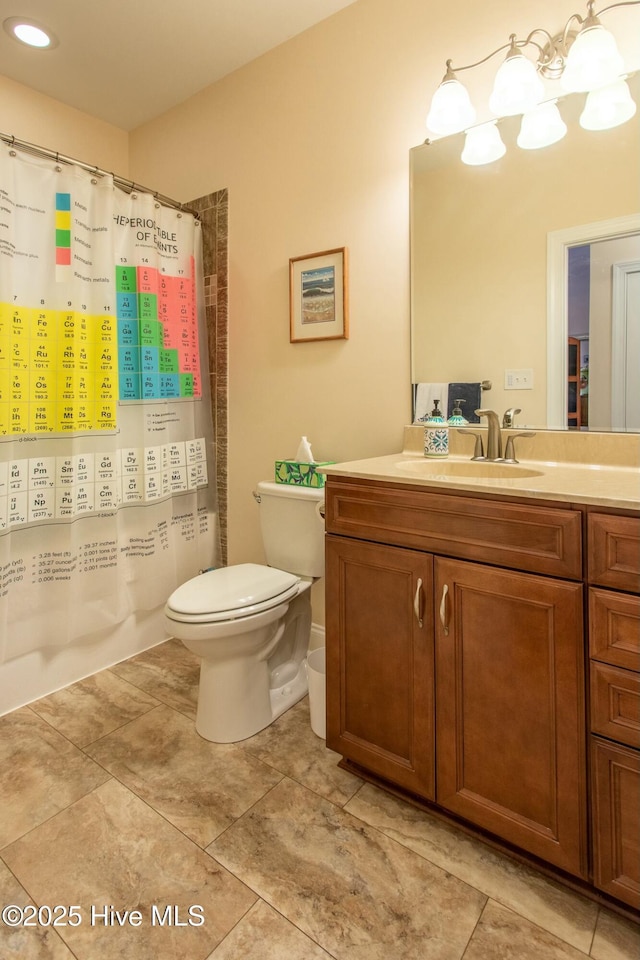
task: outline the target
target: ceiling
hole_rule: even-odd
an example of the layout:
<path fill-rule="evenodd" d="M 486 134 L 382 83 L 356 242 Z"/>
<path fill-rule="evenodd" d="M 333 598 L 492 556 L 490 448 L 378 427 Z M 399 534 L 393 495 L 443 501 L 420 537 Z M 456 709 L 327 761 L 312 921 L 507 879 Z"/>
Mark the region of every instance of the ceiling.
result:
<path fill-rule="evenodd" d="M 0 0 L 0 22 L 14 16 L 28 17 L 51 29 L 60 43 L 52 50 L 36 50 L 18 43 L 0 29 L 0 74 L 125 130 L 131 130 L 170 109 L 212 83 L 354 2 L 354 0 L 100 0 L 54 0 Z"/>

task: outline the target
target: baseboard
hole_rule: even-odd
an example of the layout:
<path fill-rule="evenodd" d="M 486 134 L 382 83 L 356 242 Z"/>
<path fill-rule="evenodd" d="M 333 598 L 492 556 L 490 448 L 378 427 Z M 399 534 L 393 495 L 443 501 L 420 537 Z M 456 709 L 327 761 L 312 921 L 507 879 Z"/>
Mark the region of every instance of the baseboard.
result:
<path fill-rule="evenodd" d="M 309 650 L 320 648 L 325 646 L 325 627 L 312 622 L 310 635 Z"/>

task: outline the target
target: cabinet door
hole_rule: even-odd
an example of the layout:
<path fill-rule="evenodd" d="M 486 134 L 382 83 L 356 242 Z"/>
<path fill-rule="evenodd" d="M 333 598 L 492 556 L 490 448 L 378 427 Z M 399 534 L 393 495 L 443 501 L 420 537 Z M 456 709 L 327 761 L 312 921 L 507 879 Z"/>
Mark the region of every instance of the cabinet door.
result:
<path fill-rule="evenodd" d="M 597 887 L 637 909 L 640 908 L 640 754 L 634 750 L 592 738 L 592 775 L 594 854 L 594 882 Z"/>
<path fill-rule="evenodd" d="M 584 685 L 581 585 L 468 563 L 437 558 L 435 562 L 436 638 L 437 802 L 460 816 L 543 859 L 579 876 L 586 876 L 586 824 Z"/>
<path fill-rule="evenodd" d="M 433 731 L 433 630 L 432 557 L 428 554 L 338 537 L 327 536 L 325 549 L 327 602 L 326 621 L 327 671 L 327 745 L 347 758 L 391 782 L 430 799 L 434 794 Z"/>

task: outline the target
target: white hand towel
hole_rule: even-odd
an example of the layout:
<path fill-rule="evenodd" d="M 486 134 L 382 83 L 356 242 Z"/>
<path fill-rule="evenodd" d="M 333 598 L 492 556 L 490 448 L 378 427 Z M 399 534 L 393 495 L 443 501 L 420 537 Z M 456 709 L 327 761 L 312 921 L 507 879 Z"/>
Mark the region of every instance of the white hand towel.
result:
<path fill-rule="evenodd" d="M 426 421 L 430 415 L 434 407 L 434 399 L 439 401 L 438 408 L 446 418 L 447 401 L 448 397 L 448 383 L 419 383 L 414 386 L 414 423 L 418 423 Z"/>

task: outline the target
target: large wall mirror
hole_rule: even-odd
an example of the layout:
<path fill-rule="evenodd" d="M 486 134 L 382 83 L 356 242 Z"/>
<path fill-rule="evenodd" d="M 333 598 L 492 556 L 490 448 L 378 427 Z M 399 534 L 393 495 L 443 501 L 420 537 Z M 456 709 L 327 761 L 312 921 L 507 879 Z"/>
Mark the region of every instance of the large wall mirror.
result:
<path fill-rule="evenodd" d="M 640 370 L 638 290 L 640 286 L 640 129 L 639 115 L 620 127 L 598 132 L 582 130 L 578 122 L 585 96 L 575 94 L 558 103 L 569 130 L 564 140 L 542 150 L 523 150 L 516 146 L 520 117 L 500 120 L 500 131 L 508 150 L 501 160 L 483 167 L 468 167 L 459 160 L 465 135 L 459 134 L 411 150 L 411 217 L 412 345 L 411 374 L 413 383 L 489 381 L 492 389 L 483 395 L 483 404 L 501 413 L 509 407 L 520 407 L 519 426 L 640 431 Z M 529 389 L 505 389 L 506 371 L 529 371 Z M 627 311 L 629 330 L 622 335 L 612 320 L 612 309 Z M 638 74 L 629 81 L 636 103 L 640 94 Z M 620 397 L 621 370 L 625 370 L 626 396 Z M 579 415 L 570 416 L 572 402 Z"/>

